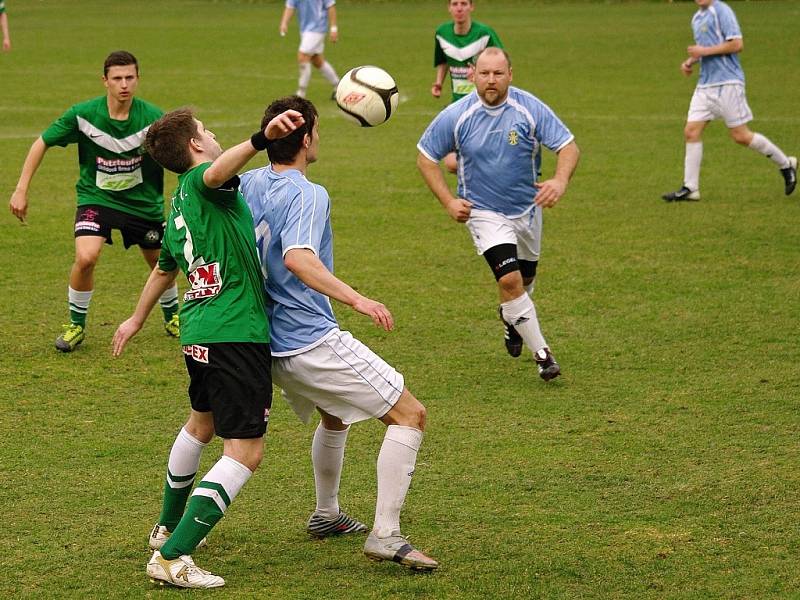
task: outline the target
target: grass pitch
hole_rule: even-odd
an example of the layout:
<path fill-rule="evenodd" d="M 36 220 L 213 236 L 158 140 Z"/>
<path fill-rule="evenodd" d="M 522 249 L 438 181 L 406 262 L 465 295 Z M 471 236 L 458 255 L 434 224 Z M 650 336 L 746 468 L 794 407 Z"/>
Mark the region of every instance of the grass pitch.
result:
<path fill-rule="evenodd" d="M 495 27 L 514 59 L 514 82 L 548 102 L 573 131 L 584 155 L 565 199 L 547 214 L 536 300 L 544 331 L 565 373 L 547 386 L 538 379 L 531 358 L 509 359 L 503 349 L 493 281 L 462 227 L 448 220 L 413 167 L 418 136 L 444 103 L 430 98 L 432 31 L 447 16 L 443 2 L 341 2 L 339 6 L 341 42 L 326 51 L 339 73 L 359 64 L 377 64 L 396 76 L 404 101 L 390 123 L 373 130 L 358 130 L 339 117 L 316 73 L 309 94 L 321 111 L 322 154 L 309 176 L 327 186 L 333 199 L 338 275 L 391 308 L 399 326 L 386 335 L 347 308 L 336 306 L 339 321 L 403 372 L 410 388 L 429 408 L 429 426 L 403 516 L 404 532 L 443 564 L 428 577 L 365 561 L 358 538 L 310 542 L 302 528 L 314 501 L 309 446 L 313 429 L 302 426 L 276 397 L 263 466 L 247 485 L 196 561 L 228 580 L 214 597 L 309 598 L 784 598 L 797 595 L 800 354 L 798 347 L 800 192 L 785 199 L 777 170 L 767 160 L 730 142 L 720 122 L 706 131 L 701 203 L 665 205 L 658 196 L 681 183 L 683 154 L 682 127 L 693 84 L 677 70 L 691 37 L 692 4 L 479 2 L 474 17 Z M 86 343 L 72 355 L 59 355 L 51 345 L 66 317 L 66 286 L 73 245 L 75 148 L 50 150 L 31 188 L 29 225 L 21 228 L 8 213 L 0 222 L 0 251 L 8 263 L 0 322 L 0 415 L 1 597 L 149 597 L 180 592 L 155 589 L 145 580 L 146 535 L 158 513 L 165 457 L 188 407 L 182 357 L 155 315 L 121 359 L 111 360 L 110 339 L 117 324 L 130 313 L 147 274 L 136 251 L 107 246 L 99 266 Z M 126 1 L 8 2 L 14 50 L 0 56 L 0 189 L 9 197 L 32 139 L 72 103 L 101 94 L 101 60 L 114 49 L 130 49 L 142 62 L 139 95 L 168 110 L 189 103 L 226 146 L 252 133 L 268 100 L 295 90 L 297 30 L 282 40 L 277 34 L 281 2 Z M 745 36 L 743 62 L 756 129 L 795 155 L 800 132 L 795 90 L 800 90 L 798 2 L 733 3 Z M 351 431 L 341 492 L 343 507 L 370 523 L 374 508 L 374 464 L 384 426 L 365 422 Z M 204 455 L 204 472 L 222 450 L 216 441 Z"/>

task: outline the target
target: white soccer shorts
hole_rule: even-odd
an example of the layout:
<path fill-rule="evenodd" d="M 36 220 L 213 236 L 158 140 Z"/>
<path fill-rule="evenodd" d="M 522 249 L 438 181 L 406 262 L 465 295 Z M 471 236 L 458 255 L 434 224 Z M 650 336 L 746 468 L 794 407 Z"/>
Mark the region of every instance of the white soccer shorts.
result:
<path fill-rule="evenodd" d="M 272 358 L 272 379 L 282 390 L 283 396 L 300 419 L 305 423 L 309 422 L 317 406 L 327 413 L 337 417 L 347 424 L 384 416 L 398 401 L 404 389 L 404 379 L 402 375 L 348 332 L 336 329 L 329 334 L 323 342 L 311 349 L 296 355 Z"/>
<path fill-rule="evenodd" d="M 744 84 L 724 84 L 716 86 L 696 88 L 691 100 L 687 118 L 688 122 L 705 122 L 717 119 L 723 119 L 728 128 L 733 128 L 749 122 L 754 118 L 746 98 L 745 88 Z"/>
<path fill-rule="evenodd" d="M 317 32 L 303 32 L 301 35 L 300 45 L 298 51 L 304 54 L 312 56 L 323 53 L 326 34 Z"/>
<path fill-rule="evenodd" d="M 473 209 L 466 224 L 470 232 L 478 254 L 482 255 L 488 249 L 501 244 L 515 244 L 517 248 L 517 255 L 518 259 L 538 262 L 541 248 L 542 222 L 542 210 L 537 207 L 522 216 L 511 218 L 493 211 Z"/>

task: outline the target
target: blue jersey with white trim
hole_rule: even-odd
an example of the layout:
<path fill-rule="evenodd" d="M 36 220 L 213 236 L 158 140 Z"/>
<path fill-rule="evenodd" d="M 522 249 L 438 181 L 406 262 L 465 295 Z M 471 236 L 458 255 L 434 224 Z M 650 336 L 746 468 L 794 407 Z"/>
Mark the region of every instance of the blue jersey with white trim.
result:
<path fill-rule="evenodd" d="M 706 47 L 715 46 L 734 39 L 742 39 L 742 34 L 734 12 L 726 3 L 720 0 L 715 0 L 707 8 L 698 10 L 692 18 L 692 28 L 695 40 L 698 45 Z M 706 87 L 731 83 L 744 83 L 744 73 L 738 57 L 738 53 L 708 56 L 702 57 L 700 61 L 700 76 L 696 87 Z"/>
<path fill-rule="evenodd" d="M 294 247 L 312 250 L 327 269 L 333 273 L 332 231 L 330 221 L 330 200 L 326 189 L 309 181 L 299 171 L 292 169 L 278 173 L 268 166 L 243 173 L 241 177 L 240 189 L 253 215 L 257 248 L 266 280 L 271 337 L 270 344 L 273 357 L 297 354 L 318 344 L 328 332 L 337 327 L 329 298 L 307 286 L 284 265 L 284 255 Z"/>
<path fill-rule="evenodd" d="M 296 10 L 300 31 L 302 33 L 310 32 L 325 33 L 328 31 L 328 9 L 335 4 L 335 0 L 286 0 L 285 6 Z"/>
<path fill-rule="evenodd" d="M 486 106 L 475 91 L 443 110 L 428 127 L 420 139 L 417 148 L 430 159 L 437 163 L 453 150 L 458 153 L 458 196 L 472 202 L 474 208 L 498 212 L 510 217 L 522 216 L 533 208 L 537 190 L 534 186 L 539 173 L 540 153 L 541 145 L 556 152 L 575 139 L 573 135 L 548 106 L 530 93 L 510 86 L 506 101 L 495 107 Z"/>

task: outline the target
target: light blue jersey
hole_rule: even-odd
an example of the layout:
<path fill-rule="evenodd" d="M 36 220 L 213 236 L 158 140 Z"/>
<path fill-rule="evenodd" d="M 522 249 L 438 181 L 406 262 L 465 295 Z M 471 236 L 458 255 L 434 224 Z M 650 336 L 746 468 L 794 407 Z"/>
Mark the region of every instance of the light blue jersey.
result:
<path fill-rule="evenodd" d="M 312 250 L 329 271 L 333 272 L 332 231 L 330 221 L 330 200 L 326 188 L 310 182 L 299 171 L 291 169 L 278 174 L 269 166 L 245 172 L 241 177 L 240 189 L 252 213 L 255 226 L 257 248 L 264 272 L 268 297 L 268 312 L 271 328 L 271 351 L 273 356 L 287 356 L 297 354 L 313 347 L 322 341 L 326 334 L 337 327 L 329 298 L 307 286 L 288 270 L 284 263 L 284 255 L 293 248 L 304 248 Z"/>
<path fill-rule="evenodd" d="M 525 214 L 533 208 L 537 191 L 533 184 L 538 176 L 541 145 L 557 153 L 575 138 L 549 107 L 529 92 L 510 86 L 506 101 L 497 107 L 485 106 L 475 91 L 444 109 L 427 128 L 418 143 L 419 151 L 434 162 L 440 162 L 449 152 L 456 151 L 458 155 L 458 196 L 472 202 L 474 208 L 498 212 L 512 218 Z"/>
<path fill-rule="evenodd" d="M 302 33 L 310 32 L 325 33 L 328 31 L 328 9 L 335 4 L 335 0 L 286 0 L 285 6 L 296 10 L 300 31 Z"/>
<path fill-rule="evenodd" d="M 718 45 L 726 41 L 742 38 L 742 34 L 734 12 L 726 3 L 719 0 L 715 0 L 705 9 L 701 8 L 694 15 L 692 21 L 692 28 L 695 40 L 698 45 L 708 47 Z M 702 57 L 700 61 L 700 76 L 696 87 L 707 87 L 730 83 L 744 83 L 744 75 L 737 53 L 724 55 L 717 55 Z"/>

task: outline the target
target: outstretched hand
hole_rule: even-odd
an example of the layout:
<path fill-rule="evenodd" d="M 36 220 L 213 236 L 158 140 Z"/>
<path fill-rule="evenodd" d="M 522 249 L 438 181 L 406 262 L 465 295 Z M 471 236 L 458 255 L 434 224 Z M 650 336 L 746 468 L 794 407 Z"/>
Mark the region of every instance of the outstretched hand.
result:
<path fill-rule="evenodd" d="M 288 136 L 299 127 L 303 125 L 305 121 L 301 113 L 297 111 L 289 109 L 278 115 L 271 120 L 264 129 L 264 133 L 268 140 L 276 140 Z"/>
<path fill-rule="evenodd" d="M 121 323 L 115 333 L 112 342 L 112 355 L 116 357 L 121 355 L 126 344 L 140 330 L 142 325 L 132 317 Z"/>
<path fill-rule="evenodd" d="M 392 316 L 389 310 L 381 303 L 362 296 L 352 306 L 353 309 L 360 313 L 370 317 L 373 321 L 375 325 L 382 328 L 386 331 L 391 331 L 394 325 Z"/>

